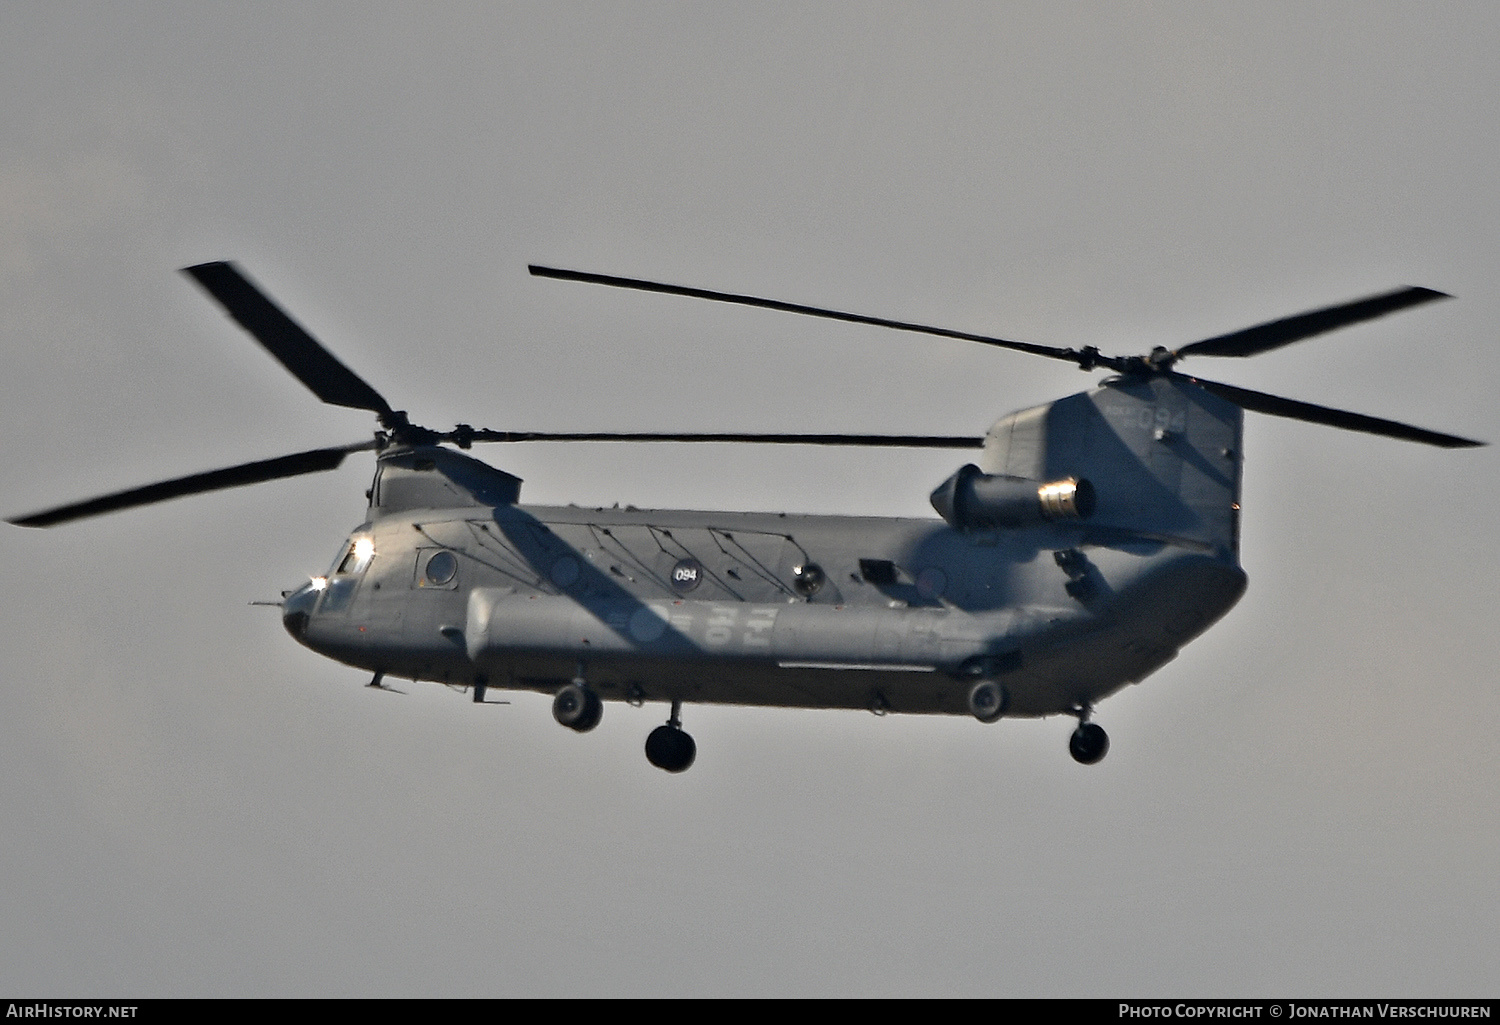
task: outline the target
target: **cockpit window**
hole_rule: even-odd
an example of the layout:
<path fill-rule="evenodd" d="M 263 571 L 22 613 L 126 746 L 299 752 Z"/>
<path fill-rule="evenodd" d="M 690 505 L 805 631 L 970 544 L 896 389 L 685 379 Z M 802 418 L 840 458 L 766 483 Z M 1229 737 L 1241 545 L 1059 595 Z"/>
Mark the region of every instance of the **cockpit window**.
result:
<path fill-rule="evenodd" d="M 366 569 L 372 560 L 375 553 L 373 540 L 367 536 L 354 539 L 339 562 L 334 572 L 336 576 L 353 575 L 361 573 Z"/>

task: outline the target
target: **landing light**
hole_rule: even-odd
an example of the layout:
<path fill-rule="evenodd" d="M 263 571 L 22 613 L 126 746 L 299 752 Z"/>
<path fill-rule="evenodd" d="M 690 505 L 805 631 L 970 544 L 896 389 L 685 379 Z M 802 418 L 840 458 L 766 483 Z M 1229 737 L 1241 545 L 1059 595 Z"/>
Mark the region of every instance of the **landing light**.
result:
<path fill-rule="evenodd" d="M 326 577 L 319 576 L 311 578 L 311 586 L 313 590 L 321 592 L 327 588 L 328 582 Z"/>

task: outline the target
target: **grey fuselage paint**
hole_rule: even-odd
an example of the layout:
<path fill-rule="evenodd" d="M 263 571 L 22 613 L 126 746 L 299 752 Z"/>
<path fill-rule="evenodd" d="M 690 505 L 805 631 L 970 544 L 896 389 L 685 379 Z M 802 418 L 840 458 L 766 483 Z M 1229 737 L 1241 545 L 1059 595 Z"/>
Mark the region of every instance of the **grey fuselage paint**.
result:
<path fill-rule="evenodd" d="M 1004 417 L 989 432 L 981 462 L 985 472 L 1041 480 L 1087 478 L 1099 497 L 1090 519 L 963 532 L 940 520 L 535 506 L 516 505 L 520 480 L 447 448 L 410 448 L 382 452 L 367 522 L 353 532 L 321 589 L 306 587 L 287 598 L 283 617 L 296 639 L 325 656 L 390 677 L 551 692 L 580 673 L 602 698 L 968 714 L 967 691 L 978 678 L 1000 679 L 1010 695 L 1009 716 L 1042 716 L 1085 707 L 1156 670 L 1233 606 L 1246 587 L 1237 552 L 1241 412 L 1188 382 L 1120 377 L 1090 391 Z M 359 538 L 368 539 L 363 560 L 353 556 Z"/>

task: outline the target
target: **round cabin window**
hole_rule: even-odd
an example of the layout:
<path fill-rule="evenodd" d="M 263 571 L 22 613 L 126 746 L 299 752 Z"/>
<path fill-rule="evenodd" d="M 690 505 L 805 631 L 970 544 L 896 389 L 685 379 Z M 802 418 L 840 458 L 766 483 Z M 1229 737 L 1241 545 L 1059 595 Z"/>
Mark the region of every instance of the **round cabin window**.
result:
<path fill-rule="evenodd" d="M 425 575 L 428 582 L 433 585 L 440 586 L 447 584 L 455 578 L 458 566 L 457 559 L 450 551 L 439 551 L 429 559 L 426 566 Z"/>
<path fill-rule="evenodd" d="M 805 598 L 809 598 L 821 589 L 826 579 L 826 575 L 820 566 L 814 563 L 807 563 L 795 568 L 794 573 L 794 589 Z"/>

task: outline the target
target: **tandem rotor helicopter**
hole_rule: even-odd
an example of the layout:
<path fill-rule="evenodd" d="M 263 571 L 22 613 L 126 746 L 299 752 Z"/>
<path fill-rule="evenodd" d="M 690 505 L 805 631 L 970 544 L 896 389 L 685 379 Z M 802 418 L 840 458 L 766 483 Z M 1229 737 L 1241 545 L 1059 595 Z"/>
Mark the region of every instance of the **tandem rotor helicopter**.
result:
<path fill-rule="evenodd" d="M 988 723 L 1007 717 L 1075 716 L 1069 751 L 1079 763 L 1094 764 L 1108 751 L 1108 735 L 1091 719 L 1096 702 L 1164 665 L 1233 606 L 1247 586 L 1238 558 L 1243 410 L 1444 447 L 1470 447 L 1483 442 L 1196 378 L 1175 368 L 1185 357 L 1246 357 L 1447 296 L 1427 288 L 1405 287 L 1145 355 L 1108 357 L 1094 347 L 1059 348 L 741 295 L 534 265 L 535 276 L 706 299 L 981 343 L 1113 372 L 1093 389 L 1001 417 L 982 438 L 920 435 L 553 433 L 417 426 L 306 332 L 232 264 L 216 261 L 183 271 L 324 403 L 374 412 L 380 425 L 373 439 L 195 474 L 11 519 L 37 528 L 195 494 L 337 468 L 353 452 L 377 453 L 366 518 L 340 546 L 328 573 L 282 595 L 283 625 L 297 641 L 319 653 L 373 674 L 467 687 L 478 702 L 490 687 L 551 693 L 557 722 L 580 733 L 599 725 L 606 701 L 669 703 L 670 717 L 645 740 L 647 760 L 670 773 L 690 767 L 697 747 L 682 725 L 683 704 L 710 703 L 967 715 Z M 930 493 L 937 519 L 530 506 L 519 504 L 521 479 L 464 454 L 474 443 L 524 441 L 728 442 L 975 449 L 979 454 Z"/>

